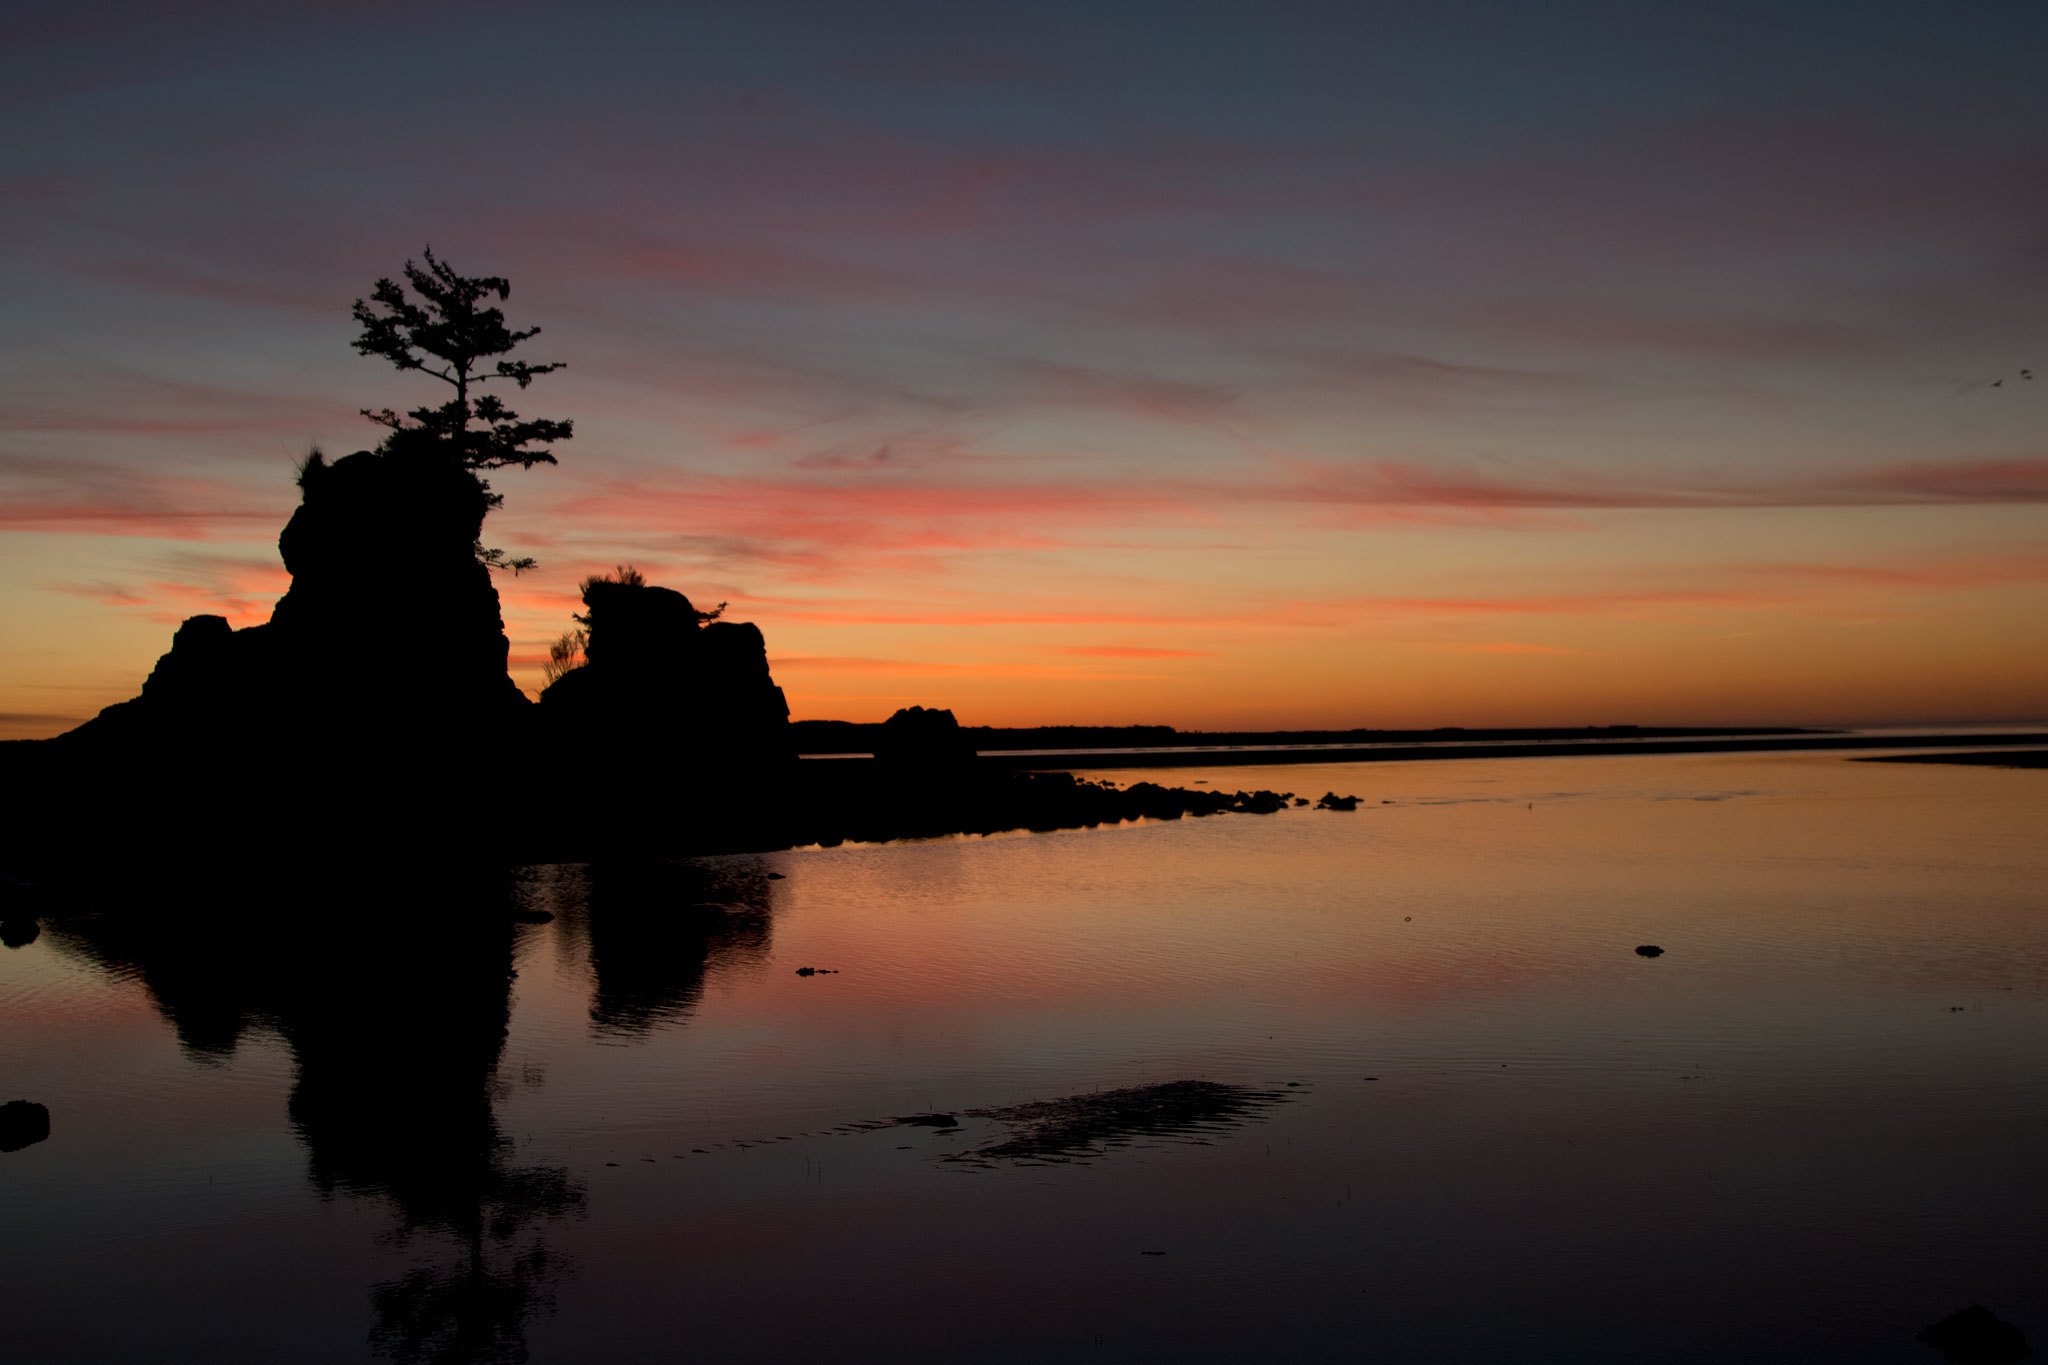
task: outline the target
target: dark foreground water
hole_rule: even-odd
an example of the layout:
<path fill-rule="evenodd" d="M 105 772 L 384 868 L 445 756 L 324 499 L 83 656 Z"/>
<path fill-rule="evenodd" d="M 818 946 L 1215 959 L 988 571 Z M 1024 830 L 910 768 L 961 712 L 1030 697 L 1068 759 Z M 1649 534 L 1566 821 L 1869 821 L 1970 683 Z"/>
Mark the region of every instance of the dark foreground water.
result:
<path fill-rule="evenodd" d="M 208 907 L 208 863 L 154 870 L 119 912 L 47 916 L 33 942 L 0 953 L 0 1095 L 47 1105 L 51 1136 L 0 1157 L 0 1359 L 11 1362 L 463 1360 L 610 1361 L 1941 1361 L 1917 1331 L 1972 1302 L 2048 1339 L 2048 773 L 1852 763 L 1833 756 L 1709 755 L 1224 770 L 1215 783 L 1361 794 L 1357 813 L 1295 811 L 1069 833 L 786 853 L 662 866 L 528 868 L 511 887 L 367 887 L 336 903 L 313 871 L 233 907 Z"/>

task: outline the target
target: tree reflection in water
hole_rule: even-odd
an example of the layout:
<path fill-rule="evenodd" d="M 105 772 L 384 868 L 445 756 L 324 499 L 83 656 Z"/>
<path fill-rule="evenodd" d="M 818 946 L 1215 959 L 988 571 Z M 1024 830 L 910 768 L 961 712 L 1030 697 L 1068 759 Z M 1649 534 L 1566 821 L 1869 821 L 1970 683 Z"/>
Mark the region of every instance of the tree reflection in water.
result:
<path fill-rule="evenodd" d="M 274 878 L 260 888 L 167 904 L 160 888 L 100 900 L 100 907 L 53 916 L 48 925 L 59 947 L 145 988 L 193 1061 L 221 1064 L 252 1030 L 270 1030 L 288 1045 L 296 1067 L 287 1116 L 309 1153 L 309 1177 L 322 1195 L 385 1201 L 395 1215 L 389 1238 L 413 1263 L 400 1277 L 371 1286 L 373 1350 L 401 1362 L 523 1362 L 528 1321 L 551 1311 L 567 1259 L 550 1244 L 551 1229 L 582 1212 L 586 1192 L 564 1167 L 520 1163 L 495 1113 L 516 958 L 524 937 L 553 932 L 588 958 L 594 1026 L 615 1035 L 639 1035 L 686 1017 L 701 996 L 706 971 L 764 954 L 769 935 L 768 875 L 755 859 L 714 862 L 530 869 L 513 877 L 436 875 L 388 868 L 373 878 Z M 149 909 L 105 908 L 105 904 L 147 899 Z"/>

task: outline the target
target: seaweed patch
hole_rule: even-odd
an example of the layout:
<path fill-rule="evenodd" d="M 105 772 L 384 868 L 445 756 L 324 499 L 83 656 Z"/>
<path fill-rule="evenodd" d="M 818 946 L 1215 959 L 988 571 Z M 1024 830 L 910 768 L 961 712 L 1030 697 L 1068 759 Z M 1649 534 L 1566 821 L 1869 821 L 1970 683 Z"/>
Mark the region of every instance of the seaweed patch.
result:
<path fill-rule="evenodd" d="M 1009 1127 L 1008 1136 L 941 1159 L 946 1161 L 991 1167 L 1000 1162 L 1027 1164 L 1085 1163 L 1116 1148 L 1152 1144 L 1145 1140 L 1202 1143 L 1210 1136 L 1263 1117 L 1266 1110 L 1288 1098 L 1285 1093 L 1207 1081 L 1187 1080 L 1084 1094 L 1055 1100 L 961 1111 L 970 1117 L 992 1119 Z"/>

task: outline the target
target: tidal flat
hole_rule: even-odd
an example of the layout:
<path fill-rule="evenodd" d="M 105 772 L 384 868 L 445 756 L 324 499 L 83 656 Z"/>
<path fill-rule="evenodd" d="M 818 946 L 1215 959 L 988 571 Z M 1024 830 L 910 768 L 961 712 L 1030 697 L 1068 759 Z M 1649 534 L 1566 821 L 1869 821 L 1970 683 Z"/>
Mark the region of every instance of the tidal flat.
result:
<path fill-rule="evenodd" d="M 0 965 L 0 1096 L 46 1106 L 49 1135 L 0 1156 L 2 1356 L 11 1361 L 619 1361 L 944 1360 L 1940 1362 L 1916 1333 L 1972 1303 L 2048 1341 L 2048 1071 L 2048 776 L 2003 768 L 1854 762 L 1832 754 L 1734 753 L 1182 769 L 1176 782 L 1360 794 L 1358 807 L 655 862 L 534 865 L 476 887 L 368 886 L 337 906 L 323 870 L 215 905 L 204 862 L 152 869 L 157 896 L 8 918 Z"/>

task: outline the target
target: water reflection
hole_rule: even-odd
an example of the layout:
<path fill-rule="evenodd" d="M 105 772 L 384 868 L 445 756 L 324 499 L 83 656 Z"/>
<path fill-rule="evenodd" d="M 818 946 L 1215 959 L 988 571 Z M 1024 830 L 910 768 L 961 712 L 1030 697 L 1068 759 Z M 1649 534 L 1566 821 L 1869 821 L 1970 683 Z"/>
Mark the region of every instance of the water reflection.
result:
<path fill-rule="evenodd" d="M 55 917 L 45 926 L 59 949 L 142 986 L 193 1062 L 222 1065 L 255 1030 L 282 1038 L 295 1064 L 287 1118 L 309 1154 L 308 1177 L 323 1197 L 382 1201 L 393 1214 L 387 1240 L 408 1264 L 400 1275 L 371 1286 L 372 1349 L 397 1361 L 489 1362 L 525 1360 L 527 1323 L 551 1309 L 567 1260 L 551 1244 L 550 1231 L 583 1211 L 586 1190 L 562 1167 L 521 1161 L 496 1112 L 516 961 L 526 938 L 547 931 L 541 909 L 559 917 L 553 931 L 586 956 L 592 978 L 591 1019 L 600 1030 L 631 1035 L 686 1017 L 701 995 L 706 972 L 765 953 L 769 934 L 768 873 L 753 860 L 704 869 L 687 864 L 534 870 L 522 877 L 421 878 L 416 871 L 313 885 L 283 879 L 225 894 L 153 900 L 149 908 L 94 909 Z"/>
<path fill-rule="evenodd" d="M 586 959 L 591 979 L 590 1020 L 598 1034 L 631 1039 L 686 1019 L 697 1008 L 708 975 L 764 959 L 770 944 L 770 885 L 774 877 L 757 858 L 687 862 L 653 861 L 561 866 L 533 870 L 524 886 L 526 906 L 555 915 L 558 935 Z"/>

